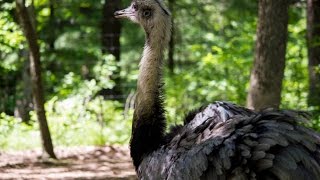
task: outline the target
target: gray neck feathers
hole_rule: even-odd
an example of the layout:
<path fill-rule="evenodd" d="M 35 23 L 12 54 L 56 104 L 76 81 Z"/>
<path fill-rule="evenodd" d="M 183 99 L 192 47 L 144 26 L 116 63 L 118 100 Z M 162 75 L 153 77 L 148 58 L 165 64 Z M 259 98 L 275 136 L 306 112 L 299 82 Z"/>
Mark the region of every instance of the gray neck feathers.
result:
<path fill-rule="evenodd" d="M 146 41 L 144 49 L 142 58 L 139 65 L 139 73 L 137 87 L 137 95 L 135 103 L 135 118 L 147 120 L 151 116 L 154 111 L 153 107 L 159 107 L 159 105 L 154 104 L 159 102 L 160 96 L 162 95 L 161 91 L 163 58 L 163 52 L 167 46 L 170 39 L 171 31 L 171 23 L 170 19 L 168 20 L 163 20 L 162 23 L 158 23 L 149 29 L 145 29 L 146 33 Z M 160 106 L 162 107 L 162 103 Z"/>

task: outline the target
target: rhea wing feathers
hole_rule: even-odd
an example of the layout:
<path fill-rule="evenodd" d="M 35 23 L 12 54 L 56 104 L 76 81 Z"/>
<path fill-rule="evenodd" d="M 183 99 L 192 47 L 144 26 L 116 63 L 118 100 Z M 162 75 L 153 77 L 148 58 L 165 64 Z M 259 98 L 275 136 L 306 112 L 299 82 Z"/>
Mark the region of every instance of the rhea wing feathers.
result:
<path fill-rule="evenodd" d="M 142 179 L 175 179 L 179 180 L 208 179 L 296 179 L 320 179 L 320 135 L 298 124 L 306 119 L 293 111 L 277 111 L 267 110 L 257 113 L 230 103 L 222 102 L 217 102 L 201 109 L 192 120 L 182 127 L 169 143 L 163 146 L 158 150 L 145 157 L 138 169 L 138 176 Z"/>

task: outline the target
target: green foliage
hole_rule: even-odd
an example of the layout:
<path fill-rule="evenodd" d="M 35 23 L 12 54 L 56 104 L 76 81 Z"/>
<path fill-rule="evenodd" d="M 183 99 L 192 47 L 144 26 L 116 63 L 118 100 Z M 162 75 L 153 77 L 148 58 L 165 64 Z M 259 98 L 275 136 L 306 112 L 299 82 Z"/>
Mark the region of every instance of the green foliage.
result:
<path fill-rule="evenodd" d="M 116 102 L 104 101 L 100 96 L 92 100 L 85 99 L 78 95 L 58 102 L 57 98 L 53 98 L 47 102 L 46 106 L 48 121 L 54 145 L 59 146 L 99 145 L 110 144 L 123 144 L 128 143 L 130 132 L 131 119 L 132 114 L 131 112 L 124 117 L 123 111 L 119 108 L 120 104 Z M 40 137 L 38 124 L 36 121 L 36 116 L 34 112 L 31 113 L 31 118 L 33 122 L 30 126 L 21 122 L 21 120 L 1 113 L 0 118 L 0 128 L 1 132 L 0 137 L 0 149 L 32 149 L 41 146 L 40 141 Z"/>
<path fill-rule="evenodd" d="M 115 64 L 114 57 L 109 55 L 110 56 L 102 56 L 103 59 L 96 64 L 92 69 L 92 79 L 82 81 L 76 88 L 72 87 L 79 78 L 74 73 L 70 73 L 65 76 L 62 84 L 66 86 L 60 89 L 61 93 L 57 94 L 68 94 L 67 99 L 62 99 L 57 96 L 53 97 L 47 104 L 47 115 L 49 119 L 49 123 L 53 133 L 52 134 L 56 144 L 61 145 L 82 145 L 89 144 L 102 145 L 106 143 L 118 143 L 122 144 L 129 141 L 129 131 L 130 119 L 124 117 L 122 106 L 119 102 L 113 101 L 106 101 L 100 96 L 96 96 L 99 91 L 106 88 L 111 88 L 115 85 L 109 78 L 117 68 L 117 65 Z M 70 90 L 66 93 L 66 89 Z M 84 134 L 87 138 L 83 138 Z"/>
<path fill-rule="evenodd" d="M 117 67 L 113 56 L 107 56 L 102 56 L 103 60 L 99 61 L 93 68 L 92 73 L 93 76 L 91 80 L 85 80 L 80 83 L 80 77 L 71 72 L 62 79 L 62 86 L 58 91 L 57 95 L 48 100 L 45 107 L 53 141 L 55 145 L 65 146 L 88 145 L 121 144 L 128 143 L 130 131 L 132 112 L 123 112 L 123 105 L 116 101 L 106 101 L 100 96 L 95 96 L 102 88 L 111 88 L 114 84 L 108 78 Z M 40 146 L 40 141 L 38 124 L 36 120 L 36 114 L 31 111 L 31 124 L 27 125 L 20 120 L 11 116 L 1 113 L 0 124 L 0 129 L 2 133 L 0 137 L 0 148 L 9 149 L 28 149 Z M 77 88 L 72 87 L 78 82 Z"/>
<path fill-rule="evenodd" d="M 23 43 L 22 43 L 25 39 L 22 32 L 17 25 L 13 16 L 14 7 L 14 3 L 6 2 L 0 4 L 0 57 L 0 61 L 3 63 L 0 63 L 0 67 L 9 71 L 12 70 L 16 70 L 18 69 L 20 64 L 19 59 L 17 55 L 18 50 L 24 48 Z"/>
<path fill-rule="evenodd" d="M 6 113 L 1 113 L 0 116 L 0 128 L 1 132 L 0 137 L 0 148 L 3 149 L 21 149 L 39 147 L 40 145 L 40 141 L 39 137 L 40 137 L 39 131 L 35 126 L 31 126 L 21 122 L 21 120 L 5 114 Z"/>
<path fill-rule="evenodd" d="M 296 9 L 290 12 L 290 23 L 288 28 L 289 34 L 288 42 L 287 47 L 286 64 L 285 75 L 283 82 L 282 101 L 282 107 L 292 109 L 303 109 L 307 110 L 308 106 L 307 105 L 308 79 L 308 65 L 307 52 L 306 41 L 305 37 L 306 31 L 305 26 L 306 22 L 305 11 L 302 9 Z M 300 16 L 296 17 L 298 13 Z"/>
<path fill-rule="evenodd" d="M 319 112 L 316 116 L 316 114 L 313 114 L 313 119 L 311 123 L 311 128 L 316 129 L 314 130 L 320 131 L 320 117 Z"/>
<path fill-rule="evenodd" d="M 188 42 L 179 42 L 176 47 L 177 51 L 177 61 L 181 62 L 181 68 L 177 68 L 174 76 L 168 76 L 166 80 L 168 116 L 171 122 L 180 122 L 184 115 L 188 111 L 217 100 L 231 101 L 243 105 L 245 104 L 246 97 L 251 65 L 252 64 L 256 21 L 254 14 L 256 4 L 248 3 L 244 3 L 242 8 L 236 7 L 232 4 L 219 2 L 217 3 L 211 3 L 203 4 L 205 11 L 201 12 L 205 14 L 207 20 L 205 30 L 201 24 L 200 20 L 187 18 L 189 16 L 185 14 L 178 16 L 176 21 L 179 34 L 186 34 L 185 40 Z M 190 13 L 182 11 L 176 13 Z M 193 20 L 197 22 L 185 23 Z M 193 24 L 199 24 L 197 27 Z M 176 6 L 183 6 L 179 4 Z"/>
<path fill-rule="evenodd" d="M 120 104 L 116 102 L 104 101 L 100 96 L 92 100 L 85 99 L 79 95 L 77 95 L 61 101 L 57 101 L 57 98 L 54 98 L 47 103 L 47 113 L 49 124 L 51 128 L 52 136 L 55 144 L 58 145 L 68 146 L 75 145 L 86 145 L 90 144 L 97 145 L 103 145 L 107 143 L 113 143 L 122 144 L 128 142 L 129 138 L 129 127 L 130 123 L 129 119 L 125 119 L 122 113 L 123 113 L 119 108 Z"/>

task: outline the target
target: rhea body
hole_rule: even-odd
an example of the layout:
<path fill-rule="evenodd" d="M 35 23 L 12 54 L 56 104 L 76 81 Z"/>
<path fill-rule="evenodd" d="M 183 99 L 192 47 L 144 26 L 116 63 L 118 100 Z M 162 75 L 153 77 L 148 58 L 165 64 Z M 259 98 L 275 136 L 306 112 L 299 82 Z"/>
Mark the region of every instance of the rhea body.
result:
<path fill-rule="evenodd" d="M 139 73 L 137 85 L 137 92 L 130 145 L 131 156 L 139 178 L 144 179 L 181 179 L 185 180 L 200 179 L 278 179 L 283 180 L 288 179 L 320 179 L 320 134 L 298 124 L 306 119 L 298 113 L 291 111 L 278 111 L 268 110 L 257 112 L 226 102 L 215 102 L 189 114 L 186 118 L 184 125 L 174 127 L 172 132 L 165 134 L 166 122 L 163 105 L 162 82 L 163 52 L 169 43 L 171 32 L 171 17 L 170 13 L 161 0 L 133 0 L 131 5 L 126 9 L 115 12 L 115 17 L 125 17 L 141 25 L 146 35 L 145 45 L 139 67 Z"/>

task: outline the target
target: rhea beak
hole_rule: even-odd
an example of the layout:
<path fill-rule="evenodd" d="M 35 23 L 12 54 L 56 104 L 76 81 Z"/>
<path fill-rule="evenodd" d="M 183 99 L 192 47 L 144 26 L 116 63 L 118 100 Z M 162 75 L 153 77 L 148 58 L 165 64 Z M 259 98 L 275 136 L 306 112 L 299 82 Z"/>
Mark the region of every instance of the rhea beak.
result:
<path fill-rule="evenodd" d="M 129 17 L 134 16 L 135 12 L 134 8 L 132 8 L 132 6 L 129 7 L 125 9 L 121 10 L 115 12 L 114 15 L 116 18 L 131 18 Z"/>

